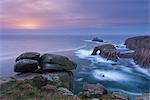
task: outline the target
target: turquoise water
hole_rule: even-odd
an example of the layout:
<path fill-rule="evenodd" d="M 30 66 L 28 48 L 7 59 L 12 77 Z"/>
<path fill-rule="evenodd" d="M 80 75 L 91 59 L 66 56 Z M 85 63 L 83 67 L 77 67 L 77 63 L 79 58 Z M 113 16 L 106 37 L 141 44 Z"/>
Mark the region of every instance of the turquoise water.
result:
<path fill-rule="evenodd" d="M 27 37 L 15 36 L 11 37 L 7 36 L 5 36 L 0 40 L 1 48 L 0 46 L 0 50 L 2 53 L 0 55 L 0 77 L 8 77 L 17 74 L 13 72 L 13 64 L 14 66 L 16 56 L 24 52 L 30 51 L 34 51 L 42 53 L 54 53 L 64 55 L 75 61 L 78 65 L 77 69 L 72 72 L 74 72 L 75 80 L 75 85 L 74 92 L 76 93 L 82 91 L 83 84 L 86 83 L 100 83 L 104 85 L 110 92 L 115 91 L 121 91 L 131 96 L 131 97 L 135 95 L 141 95 L 141 93 L 150 92 L 150 71 L 140 68 L 140 66 L 136 65 L 132 59 L 119 59 L 119 61 L 118 62 L 108 61 L 106 59 L 102 58 L 98 55 L 97 56 L 93 56 L 91 55 L 92 51 L 95 46 L 100 45 L 107 43 L 110 43 L 114 45 L 118 45 L 119 46 L 116 50 L 123 52 L 130 52 L 130 50 L 126 49 L 124 45 L 123 44 L 124 40 L 128 37 L 121 36 L 115 37 L 117 36 L 102 36 L 103 40 L 104 38 L 104 43 L 103 43 L 92 42 L 90 39 L 95 36 L 51 36 Z M 104 77 L 101 76 L 104 75 Z"/>
<path fill-rule="evenodd" d="M 76 79 L 76 83 L 77 89 L 76 87 L 75 92 L 81 91 L 83 84 L 88 83 L 100 83 L 104 85 L 110 92 L 115 91 L 121 91 L 131 96 L 131 98 L 134 98 L 135 95 L 140 95 L 143 93 L 150 92 L 150 70 L 148 69 L 142 69 L 140 66 L 136 65 L 132 59 L 120 59 L 116 62 L 115 62 L 108 60 L 108 61 L 98 55 L 95 56 L 91 55 L 93 48 L 93 44 L 94 46 L 101 45 L 107 43 L 112 43 L 112 41 L 106 41 L 103 43 L 99 43 L 93 42 L 90 40 L 85 40 L 86 44 L 87 42 L 87 47 L 80 49 L 75 52 L 75 55 L 80 59 L 86 60 L 90 62 L 88 65 L 83 65 L 75 71 Z M 119 46 L 117 49 L 118 51 L 123 52 L 133 52 L 130 50 L 125 48 L 125 46 L 121 43 L 114 42 L 113 45 L 117 45 Z M 104 74 L 104 78 L 103 76 Z"/>

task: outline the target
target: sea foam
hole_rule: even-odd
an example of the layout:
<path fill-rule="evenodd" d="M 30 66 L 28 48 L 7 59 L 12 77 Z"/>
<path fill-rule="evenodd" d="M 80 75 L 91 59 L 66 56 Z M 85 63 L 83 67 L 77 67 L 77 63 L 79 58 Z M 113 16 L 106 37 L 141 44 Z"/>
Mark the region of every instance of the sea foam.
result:
<path fill-rule="evenodd" d="M 75 52 L 77 54 L 75 55 L 82 59 L 87 59 L 92 61 L 93 62 L 107 63 L 116 63 L 110 60 L 106 60 L 108 59 L 103 58 L 99 55 L 91 55 L 93 50 L 79 49 L 81 50 L 79 50 Z"/>
<path fill-rule="evenodd" d="M 114 81 L 118 81 L 127 80 L 131 80 L 128 78 L 129 76 L 120 72 L 116 71 L 109 70 L 111 71 L 107 70 L 106 71 L 104 70 L 94 70 L 92 73 L 95 78 L 99 80 L 103 80 L 106 81 L 104 80 Z"/>

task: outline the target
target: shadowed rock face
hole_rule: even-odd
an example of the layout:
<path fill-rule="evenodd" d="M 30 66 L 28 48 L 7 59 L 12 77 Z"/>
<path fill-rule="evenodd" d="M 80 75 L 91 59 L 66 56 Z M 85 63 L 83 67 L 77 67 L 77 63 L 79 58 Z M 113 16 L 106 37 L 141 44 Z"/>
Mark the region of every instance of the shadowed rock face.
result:
<path fill-rule="evenodd" d="M 133 58 L 137 64 L 141 65 L 143 67 L 149 67 L 150 69 L 150 48 L 139 48 L 141 49 L 136 49 L 134 53 L 134 57 Z"/>
<path fill-rule="evenodd" d="M 128 38 L 125 42 L 126 47 L 133 50 L 140 48 L 150 48 L 150 36 L 138 36 L 136 37 Z"/>
<path fill-rule="evenodd" d="M 121 58 L 133 58 L 134 54 L 134 52 L 129 52 L 131 53 L 118 53 L 118 57 Z"/>
<path fill-rule="evenodd" d="M 136 37 L 128 38 L 125 42 L 126 47 L 130 49 L 135 50 L 134 55 L 133 53 L 133 58 L 135 62 L 143 67 L 149 67 L 150 69 L 150 36 L 138 36 Z"/>
<path fill-rule="evenodd" d="M 40 53 L 36 52 L 25 52 L 27 53 L 23 53 L 16 58 L 16 63 L 14 67 L 14 71 L 17 72 L 33 72 L 37 70 L 38 68 L 39 61 L 40 55 Z"/>
<path fill-rule="evenodd" d="M 71 70 L 76 69 L 77 66 L 73 61 L 69 60 L 70 59 L 64 56 L 51 54 L 45 54 L 41 56 L 40 61 L 40 65 L 43 71 L 44 69 L 44 71 L 55 70 L 59 71 L 62 70 Z"/>
<path fill-rule="evenodd" d="M 37 68 L 38 70 L 38 61 L 29 59 L 24 59 L 17 61 L 15 65 L 14 70 L 16 72 L 34 72 Z"/>
<path fill-rule="evenodd" d="M 39 60 L 40 54 L 41 53 L 35 52 L 27 52 L 25 53 L 24 53 L 20 55 L 16 58 L 16 62 L 22 59 L 26 59 Z"/>
<path fill-rule="evenodd" d="M 117 56 L 117 52 L 115 47 L 111 44 L 106 44 L 99 46 L 95 47 L 92 53 L 92 55 L 96 55 L 99 50 L 101 52 L 99 53 L 100 55 L 108 60 L 110 60 L 117 61 L 118 57 Z"/>

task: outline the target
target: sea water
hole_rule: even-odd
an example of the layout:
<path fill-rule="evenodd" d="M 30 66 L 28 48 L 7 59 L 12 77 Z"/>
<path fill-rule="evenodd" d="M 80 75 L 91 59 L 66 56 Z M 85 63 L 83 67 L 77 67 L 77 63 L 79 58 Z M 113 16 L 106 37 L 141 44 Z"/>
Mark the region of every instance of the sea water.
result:
<path fill-rule="evenodd" d="M 133 52 L 130 50 L 125 48 L 124 43 L 125 39 L 130 36 L 118 36 L 102 35 L 101 38 L 105 40 L 104 41 L 103 43 L 96 42 L 92 42 L 91 39 L 95 36 L 68 36 L 64 35 L 66 36 L 1 36 L 0 43 L 1 44 L 0 49 L 0 76 L 1 78 L 5 77 L 9 77 L 15 75 L 14 69 L 15 59 L 18 55 L 24 52 L 40 52 L 41 54 L 46 53 L 52 53 L 59 54 L 67 56 L 78 64 L 78 65 L 77 69 L 73 71 L 74 75 L 74 92 L 77 93 L 81 91 L 82 91 L 83 84 L 88 83 L 94 84 L 99 83 L 103 84 L 110 92 L 115 91 L 121 91 L 131 96 L 140 95 L 143 93 L 150 92 L 149 86 L 150 82 L 150 73 L 148 69 L 142 69 L 140 66 L 136 65 L 132 59 L 120 59 L 116 62 L 111 61 L 101 57 L 98 55 L 94 55 L 96 56 L 91 55 L 92 52 L 94 47 L 99 45 L 111 43 L 115 46 L 118 45 L 117 50 L 121 52 Z"/>

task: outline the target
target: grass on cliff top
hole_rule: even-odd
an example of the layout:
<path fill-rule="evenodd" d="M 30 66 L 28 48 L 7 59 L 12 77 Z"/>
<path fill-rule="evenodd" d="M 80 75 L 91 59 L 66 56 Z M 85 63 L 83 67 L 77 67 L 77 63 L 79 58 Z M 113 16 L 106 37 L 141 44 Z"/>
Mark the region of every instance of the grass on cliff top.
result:
<path fill-rule="evenodd" d="M 41 87 L 46 85 L 48 83 L 47 79 L 46 79 L 42 77 L 36 77 L 30 80 L 22 80 L 24 81 L 18 80 L 12 80 L 8 82 L 4 83 L 0 85 L 0 100 L 91 100 L 91 98 L 84 97 L 83 95 L 78 95 L 79 98 L 78 99 L 74 96 L 66 96 L 56 93 L 52 92 L 44 91 L 41 90 Z M 99 97 L 100 100 L 114 100 L 116 99 L 112 99 L 111 96 L 107 95 L 104 95 Z M 28 85 L 32 86 L 31 87 L 30 89 Z"/>
<path fill-rule="evenodd" d="M 44 79 L 40 80 L 42 79 L 35 78 L 31 80 L 20 81 L 20 83 L 17 82 L 19 81 L 15 80 L 12 80 L 6 83 L 1 84 L 0 87 L 0 100 L 72 100 L 74 99 L 70 96 L 64 96 L 59 94 L 55 94 L 50 92 L 43 91 L 42 92 L 40 88 L 46 84 L 47 84 L 47 81 Z M 19 84 L 25 84 L 24 83 L 24 82 L 29 84 L 33 87 L 31 88 L 20 88 Z"/>

